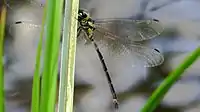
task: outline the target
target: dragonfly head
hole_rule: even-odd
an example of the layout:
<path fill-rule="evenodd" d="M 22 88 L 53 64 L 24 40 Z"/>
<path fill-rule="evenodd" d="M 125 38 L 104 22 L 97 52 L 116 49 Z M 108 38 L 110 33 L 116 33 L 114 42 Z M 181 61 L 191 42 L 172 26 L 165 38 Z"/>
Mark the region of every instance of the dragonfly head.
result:
<path fill-rule="evenodd" d="M 90 18 L 89 13 L 88 14 L 85 10 L 79 9 L 78 14 L 78 20 L 79 22 L 86 21 Z"/>

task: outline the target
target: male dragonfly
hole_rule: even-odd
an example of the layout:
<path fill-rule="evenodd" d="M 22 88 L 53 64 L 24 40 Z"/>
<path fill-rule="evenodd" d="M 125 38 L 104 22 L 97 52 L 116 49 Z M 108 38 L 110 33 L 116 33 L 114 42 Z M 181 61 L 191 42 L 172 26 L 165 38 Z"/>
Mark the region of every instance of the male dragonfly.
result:
<path fill-rule="evenodd" d="M 78 40 L 83 39 L 92 43 L 94 46 L 102 65 L 104 72 L 105 72 L 112 95 L 114 104 L 116 109 L 118 108 L 118 102 L 117 97 L 109 72 L 102 54 L 97 44 L 97 42 L 103 43 L 106 47 L 111 48 L 112 53 L 113 52 L 118 53 L 117 55 L 124 55 L 132 53 L 136 55 L 137 55 L 137 59 L 140 64 L 145 67 L 152 67 L 157 66 L 163 63 L 164 59 L 160 52 L 156 49 L 153 49 L 143 46 L 137 42 L 145 40 L 151 39 L 159 35 L 163 31 L 163 27 L 160 25 L 159 21 L 155 19 L 145 20 L 141 20 L 121 19 L 123 18 L 115 19 L 117 18 L 109 19 L 95 19 L 97 20 L 92 19 L 87 11 L 80 9 L 79 8 L 78 15 L 78 21 L 79 25 L 78 30 L 78 34 L 77 36 Z"/>

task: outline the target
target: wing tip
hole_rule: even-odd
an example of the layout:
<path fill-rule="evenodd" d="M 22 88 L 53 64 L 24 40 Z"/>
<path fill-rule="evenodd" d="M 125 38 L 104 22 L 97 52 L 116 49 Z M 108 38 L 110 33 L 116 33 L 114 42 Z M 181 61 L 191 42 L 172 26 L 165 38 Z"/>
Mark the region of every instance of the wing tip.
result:
<path fill-rule="evenodd" d="M 156 67 L 162 65 L 164 62 L 164 57 L 158 49 L 154 48 L 153 50 L 159 55 L 159 59 L 157 60 L 160 60 L 153 64 L 147 64 L 143 67 L 149 67 L 147 68 L 152 67 Z"/>
<path fill-rule="evenodd" d="M 161 22 L 157 19 L 153 18 L 152 20 L 156 22 Z"/>

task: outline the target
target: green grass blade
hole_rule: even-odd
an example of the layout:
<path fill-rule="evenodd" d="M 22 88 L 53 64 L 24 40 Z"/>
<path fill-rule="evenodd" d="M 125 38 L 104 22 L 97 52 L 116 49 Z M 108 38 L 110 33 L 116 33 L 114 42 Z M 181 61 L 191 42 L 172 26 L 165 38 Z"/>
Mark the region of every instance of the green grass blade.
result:
<path fill-rule="evenodd" d="M 66 79 L 67 69 L 66 65 L 67 63 L 66 59 L 68 55 L 69 47 L 69 39 L 68 35 L 69 27 L 69 19 L 70 15 L 69 17 L 70 10 L 69 12 L 67 5 L 68 7 L 68 3 L 67 0 L 65 0 L 64 15 L 64 23 L 62 35 L 63 35 L 62 38 L 61 60 L 60 67 L 61 67 L 60 70 L 60 79 L 59 90 L 58 107 L 58 112 L 64 112 L 65 108 L 65 98 L 66 84 L 67 80 Z"/>
<path fill-rule="evenodd" d="M 44 33 L 44 29 L 46 17 L 46 6 L 45 4 L 43 17 L 41 30 L 40 37 L 40 38 L 37 50 L 36 61 L 34 75 L 33 79 L 32 94 L 31 112 L 39 112 L 39 105 L 40 101 L 39 103 L 40 99 L 39 101 L 40 97 L 40 65 L 41 59 L 42 45 Z"/>
<path fill-rule="evenodd" d="M 3 47 L 4 35 L 5 31 L 6 15 L 6 11 L 7 13 L 6 8 L 7 7 L 3 6 L 1 11 L 0 14 L 1 12 L 0 19 L 0 58 L 1 56 L 0 63 L 0 112 L 4 112 L 5 107 L 3 106 L 5 106 L 4 103 L 5 99 L 4 101 L 4 74 L 3 59 Z"/>
<path fill-rule="evenodd" d="M 54 112 L 55 108 L 56 98 L 57 77 L 58 73 L 58 62 L 59 48 L 60 38 L 61 24 L 62 12 L 63 4 L 63 0 L 48 0 L 47 7 L 47 16 L 46 35 L 45 51 L 44 62 L 44 71 L 42 77 L 42 81 L 41 100 L 41 112 Z"/>
<path fill-rule="evenodd" d="M 79 0 L 65 0 L 65 7 L 64 22 L 63 41 L 61 55 L 61 65 L 60 78 L 60 82 L 59 87 L 60 85 L 59 91 L 59 95 L 58 112 L 73 112 L 73 107 L 74 89 L 74 79 L 75 63 L 76 47 L 77 29 L 77 20 L 76 20 L 78 13 L 79 4 Z"/>
<path fill-rule="evenodd" d="M 50 112 L 51 110 L 55 110 L 55 104 L 56 96 L 55 98 L 56 92 L 57 83 L 58 71 L 58 60 L 60 45 L 60 38 L 61 34 L 60 36 L 61 26 L 62 16 L 63 6 L 64 0 L 56 0 L 54 6 L 55 4 L 55 10 L 54 21 L 54 25 L 53 36 L 52 34 L 53 38 L 53 42 L 52 45 L 55 46 L 51 49 L 56 52 L 54 52 L 53 56 L 52 54 L 52 60 L 55 60 L 52 65 L 52 70 L 51 70 L 53 74 L 51 78 L 51 82 L 53 87 L 50 88 L 50 93 L 51 93 L 49 97 L 51 97 L 50 102 L 48 106 L 49 111 L 47 112 Z M 53 112 L 55 111 L 52 111 Z"/>
<path fill-rule="evenodd" d="M 49 87 L 49 78 L 51 71 L 50 73 L 51 67 L 51 54 L 52 37 L 51 37 L 53 29 L 53 16 L 54 8 L 53 10 L 54 1 L 52 0 L 48 0 L 47 4 L 46 2 L 47 8 L 47 17 L 46 24 L 47 22 L 46 28 L 46 32 L 45 30 L 46 36 L 45 48 L 44 61 L 44 70 L 42 76 L 41 93 L 41 97 L 40 101 L 41 99 L 40 106 L 40 112 L 47 112 L 48 98 L 49 90 L 48 85 Z"/>
<path fill-rule="evenodd" d="M 173 84 L 179 79 L 186 69 L 190 66 L 199 58 L 200 54 L 200 47 L 198 47 L 195 51 L 190 54 L 179 67 L 169 74 L 168 76 L 155 91 L 152 95 L 148 100 L 147 102 L 141 111 L 142 112 L 153 112 L 157 105 L 160 103 L 164 96 Z"/>

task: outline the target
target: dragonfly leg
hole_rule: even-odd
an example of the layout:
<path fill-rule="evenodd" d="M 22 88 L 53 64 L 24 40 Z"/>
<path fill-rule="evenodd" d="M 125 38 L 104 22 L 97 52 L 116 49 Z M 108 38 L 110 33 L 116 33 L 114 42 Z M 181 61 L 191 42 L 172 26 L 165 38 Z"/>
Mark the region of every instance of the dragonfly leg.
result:
<path fill-rule="evenodd" d="M 79 37 L 81 33 L 82 29 L 81 27 L 78 27 L 77 32 L 77 37 Z"/>

